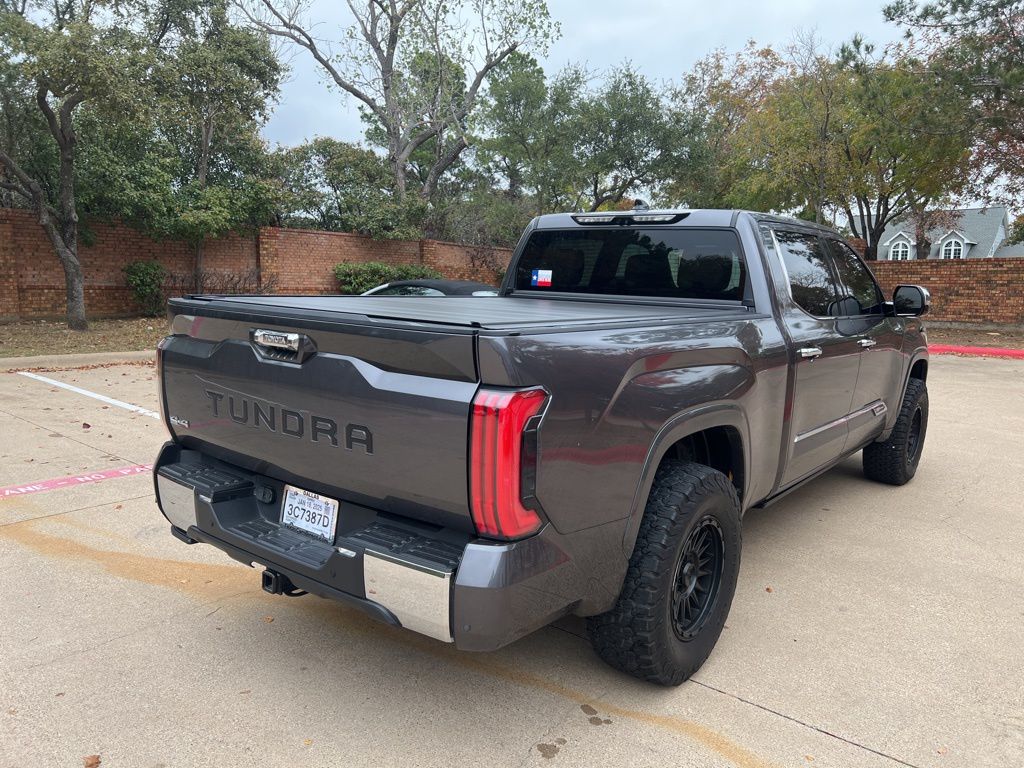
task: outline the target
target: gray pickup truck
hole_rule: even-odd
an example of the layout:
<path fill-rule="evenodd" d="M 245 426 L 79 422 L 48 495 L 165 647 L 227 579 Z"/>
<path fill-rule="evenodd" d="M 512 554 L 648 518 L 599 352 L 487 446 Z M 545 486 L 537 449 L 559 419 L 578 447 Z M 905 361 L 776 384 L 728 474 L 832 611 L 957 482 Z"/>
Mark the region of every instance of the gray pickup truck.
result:
<path fill-rule="evenodd" d="M 154 468 L 157 499 L 175 537 L 186 543 L 205 542 L 262 571 L 262 589 L 287 596 L 310 593 L 356 606 L 376 618 L 473 651 L 495 650 L 569 613 L 584 617 L 597 655 L 627 673 L 664 685 L 677 685 L 699 669 L 721 633 L 738 580 L 743 513 L 769 504 L 859 450 L 867 478 L 900 486 L 915 475 L 926 432 L 928 353 L 921 320 L 930 303 L 926 289 L 900 285 L 889 302 L 858 255 L 832 230 L 795 220 L 741 211 L 638 211 L 540 216 L 524 232 L 497 298 L 194 296 L 171 300 L 172 334 L 159 344 L 160 400 L 172 439 L 163 446 Z"/>

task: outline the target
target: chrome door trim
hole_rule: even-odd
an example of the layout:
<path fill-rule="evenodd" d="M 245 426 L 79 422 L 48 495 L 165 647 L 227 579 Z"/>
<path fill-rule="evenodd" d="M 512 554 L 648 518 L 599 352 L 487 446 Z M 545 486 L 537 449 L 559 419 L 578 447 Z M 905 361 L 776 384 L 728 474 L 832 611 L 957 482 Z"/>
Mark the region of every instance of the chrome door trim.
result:
<path fill-rule="evenodd" d="M 842 426 L 859 417 L 870 413 L 876 417 L 883 416 L 887 411 L 887 407 L 883 401 L 878 400 L 844 416 L 805 432 L 798 434 L 794 440 L 794 443 L 798 443 L 804 440 L 815 436 L 834 428 Z"/>

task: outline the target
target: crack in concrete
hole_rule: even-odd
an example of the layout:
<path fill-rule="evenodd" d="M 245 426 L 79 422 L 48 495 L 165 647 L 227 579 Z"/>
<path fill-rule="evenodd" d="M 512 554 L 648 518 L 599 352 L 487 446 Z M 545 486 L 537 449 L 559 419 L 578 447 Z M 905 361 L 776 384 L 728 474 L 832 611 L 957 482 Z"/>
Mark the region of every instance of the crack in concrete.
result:
<path fill-rule="evenodd" d="M 823 728 L 791 716 L 767 706 L 715 687 L 691 677 L 690 682 L 776 716 L 844 743 L 909 768 L 920 768 L 922 767 L 902 759 L 847 738 Z"/>
<path fill-rule="evenodd" d="M 152 494 L 148 493 L 143 495 L 130 497 L 120 498 L 114 500 L 72 509 L 63 510 L 58 512 L 51 513 L 0 524 L 0 528 L 27 524 L 42 520 L 59 517 L 78 512 L 82 512 L 141 499 L 152 498 Z"/>

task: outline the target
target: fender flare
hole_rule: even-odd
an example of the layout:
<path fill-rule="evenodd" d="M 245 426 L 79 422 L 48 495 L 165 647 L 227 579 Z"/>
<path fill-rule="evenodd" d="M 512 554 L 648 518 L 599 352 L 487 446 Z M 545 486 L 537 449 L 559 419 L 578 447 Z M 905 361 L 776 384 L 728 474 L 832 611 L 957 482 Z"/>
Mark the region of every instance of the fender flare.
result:
<path fill-rule="evenodd" d="M 740 434 L 744 467 L 743 479 L 744 483 L 743 494 L 744 499 L 750 479 L 749 427 L 745 413 L 735 404 L 721 403 L 702 405 L 677 414 L 667 421 L 654 436 L 644 462 L 639 483 L 634 496 L 624 530 L 622 543 L 624 552 L 627 558 L 631 557 L 657 468 L 672 445 L 689 435 L 716 427 L 731 427 Z"/>
<path fill-rule="evenodd" d="M 903 385 L 901 393 L 901 400 L 903 395 L 905 395 L 907 387 L 909 383 L 911 371 L 918 362 L 923 361 L 930 364 L 930 356 L 926 346 L 921 346 L 914 350 L 909 359 L 903 379 Z"/>

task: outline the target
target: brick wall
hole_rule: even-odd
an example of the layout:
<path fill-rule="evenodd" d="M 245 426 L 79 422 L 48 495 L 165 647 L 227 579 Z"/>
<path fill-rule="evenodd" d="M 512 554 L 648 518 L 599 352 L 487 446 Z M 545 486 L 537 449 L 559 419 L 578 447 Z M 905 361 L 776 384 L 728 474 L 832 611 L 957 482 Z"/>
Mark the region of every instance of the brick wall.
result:
<path fill-rule="evenodd" d="M 889 297 L 897 284 L 919 284 L 929 289 L 932 297 L 932 309 L 928 317 L 933 320 L 949 322 L 1024 325 L 1024 258 L 992 259 L 885 261 L 867 262 L 886 293 Z"/>
<path fill-rule="evenodd" d="M 505 265 L 512 252 L 507 249 L 494 249 L 488 254 L 454 244 L 431 241 L 378 241 L 354 234 L 288 229 L 264 228 L 253 236 L 233 235 L 205 242 L 201 270 L 212 277 L 254 275 L 259 283 L 279 293 L 312 294 L 336 292 L 332 269 L 336 263 L 378 261 L 395 264 L 406 263 L 431 265 L 448 278 L 496 282 L 495 270 L 486 264 Z M 0 208 L 0 320 L 63 316 L 65 309 L 64 274 L 49 242 L 33 215 L 25 211 Z M 85 278 L 86 306 L 91 317 L 134 315 L 137 310 L 125 282 L 123 267 L 135 260 L 156 259 L 175 275 L 191 275 L 196 267 L 196 248 L 184 242 L 153 239 L 122 225 L 94 225 L 92 239 L 78 248 Z"/>
<path fill-rule="evenodd" d="M 278 293 L 316 294 L 336 291 L 331 268 L 339 262 L 415 263 L 433 267 L 449 278 L 495 283 L 495 270 L 504 268 L 512 252 L 507 249 L 482 250 L 438 241 L 377 241 L 358 235 L 307 230 L 263 228 L 254 236 L 233 235 L 204 243 L 203 272 L 225 275 L 253 274 Z M 933 297 L 932 318 L 938 321 L 1024 325 L 1024 258 L 948 261 L 868 262 L 888 295 L 898 283 L 916 283 L 928 287 Z M 64 274 L 41 227 L 29 212 L 0 208 L 0 320 L 64 315 Z M 93 242 L 79 246 L 86 283 L 86 302 L 91 317 L 129 315 L 137 311 L 125 283 L 122 267 L 137 259 L 157 259 L 172 273 L 186 276 L 194 271 L 196 253 L 192 246 L 178 241 L 157 241 L 121 225 L 95 225 Z"/>

